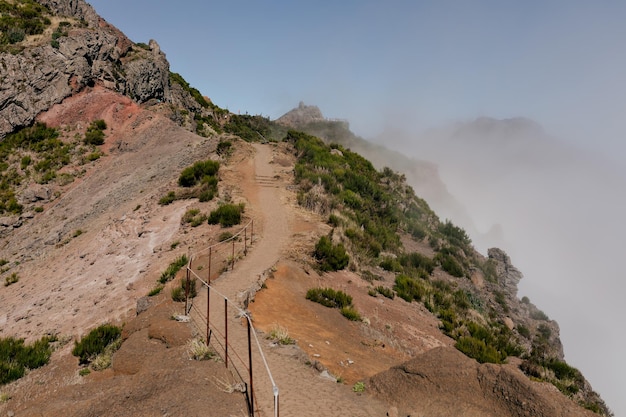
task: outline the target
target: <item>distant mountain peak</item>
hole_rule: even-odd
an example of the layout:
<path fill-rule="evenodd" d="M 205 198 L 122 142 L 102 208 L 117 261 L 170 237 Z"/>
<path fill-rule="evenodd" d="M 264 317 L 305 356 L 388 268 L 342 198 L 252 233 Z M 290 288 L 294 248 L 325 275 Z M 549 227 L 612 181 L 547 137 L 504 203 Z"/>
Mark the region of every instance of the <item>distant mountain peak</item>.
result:
<path fill-rule="evenodd" d="M 289 126 L 301 126 L 314 121 L 320 121 L 325 119 L 319 107 L 311 105 L 305 105 L 303 101 L 300 101 L 299 105 L 276 120 L 277 123 Z"/>

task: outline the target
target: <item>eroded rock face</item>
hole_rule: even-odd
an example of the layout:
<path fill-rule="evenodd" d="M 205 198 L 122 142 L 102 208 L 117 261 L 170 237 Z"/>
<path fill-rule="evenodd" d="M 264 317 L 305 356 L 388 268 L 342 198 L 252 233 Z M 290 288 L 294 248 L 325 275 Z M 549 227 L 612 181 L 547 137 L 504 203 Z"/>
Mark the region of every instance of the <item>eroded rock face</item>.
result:
<path fill-rule="evenodd" d="M 53 13 L 84 21 L 89 27 L 75 26 L 69 29 L 68 35 L 58 38 L 58 49 L 48 43 L 27 49 L 18 55 L 7 53 L 0 54 L 0 67 L 2 71 L 0 78 L 0 138 L 20 127 L 29 125 L 37 115 L 87 86 L 99 84 L 128 96 L 141 103 L 154 99 L 161 101 L 171 101 L 169 78 L 169 64 L 156 41 L 150 41 L 149 48 L 145 49 L 134 44 L 118 30 L 101 19 L 90 6 L 81 0 L 41 0 L 40 3 L 49 7 Z"/>
<path fill-rule="evenodd" d="M 496 262 L 496 270 L 498 277 L 498 282 L 502 285 L 509 296 L 516 298 L 518 289 L 517 286 L 523 276 L 521 272 L 516 267 L 512 265 L 510 258 L 504 251 L 498 248 L 490 248 L 488 251 L 488 257 Z"/>
<path fill-rule="evenodd" d="M 62 16 L 73 17 L 80 20 L 83 20 L 94 26 L 100 19 L 92 6 L 82 0 L 38 0 L 39 3 L 47 7 L 51 10 Z"/>
<path fill-rule="evenodd" d="M 502 416 L 527 416 L 531 417 L 566 416 L 593 416 L 594 414 L 581 408 L 577 404 L 546 384 L 531 381 L 518 370 L 512 367 L 478 363 L 453 348 L 440 347 L 431 350 L 405 363 L 373 376 L 367 383 L 370 392 L 399 409 L 399 415 L 413 415 L 444 416 L 461 415 L 469 417 Z"/>

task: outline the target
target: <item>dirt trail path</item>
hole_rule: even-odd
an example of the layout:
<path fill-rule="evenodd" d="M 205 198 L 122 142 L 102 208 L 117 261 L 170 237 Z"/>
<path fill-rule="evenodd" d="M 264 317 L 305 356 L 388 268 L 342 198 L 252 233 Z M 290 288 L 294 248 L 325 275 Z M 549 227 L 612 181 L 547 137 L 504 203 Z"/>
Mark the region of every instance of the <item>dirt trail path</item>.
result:
<path fill-rule="evenodd" d="M 260 275 L 275 265 L 288 248 L 295 214 L 288 206 L 288 191 L 275 180 L 279 174 L 280 165 L 274 162 L 275 149 L 270 145 L 255 144 L 254 159 L 249 159 L 241 172 L 243 178 L 240 186 L 251 206 L 245 210 L 255 219 L 255 242 L 249 254 L 235 265 L 235 269 L 224 274 L 213 284 L 214 288 L 238 303 L 242 293 L 256 284 Z M 315 369 L 305 364 L 306 358 L 300 349 L 294 346 L 271 346 L 269 341 L 259 334 L 259 341 L 280 394 L 280 414 L 284 416 L 309 416 L 334 417 L 338 415 L 363 416 L 384 416 L 387 408 L 369 396 L 353 394 L 350 387 L 337 383 L 331 378 L 325 378 Z M 253 345 L 254 390 L 257 407 L 257 415 L 266 416 L 274 415 L 273 388 L 257 347 Z M 229 308 L 228 328 L 230 345 L 242 348 L 230 353 L 239 371 L 245 373 L 244 365 L 247 361 L 246 333 L 240 317 L 234 308 Z M 200 311 L 206 306 L 206 291 L 202 291 L 194 302 Z M 223 326 L 218 323 L 223 320 L 223 315 L 212 311 L 211 320 L 221 332 Z M 212 293 L 211 306 L 224 302 Z"/>
<path fill-rule="evenodd" d="M 268 145 L 255 144 L 254 148 L 255 152 L 254 159 L 247 161 L 247 165 L 242 172 L 242 181 L 240 185 L 251 207 L 245 208 L 255 219 L 254 227 L 255 239 L 253 248 L 243 260 L 237 263 L 235 269 L 224 274 L 215 284 L 215 288 L 227 296 L 232 300 L 236 300 L 239 293 L 248 289 L 258 280 L 259 275 L 270 268 L 278 261 L 290 235 L 290 223 L 293 219 L 285 206 L 286 202 L 285 190 L 281 189 L 273 180 L 275 176 L 277 167 L 273 162 L 273 148 Z"/>

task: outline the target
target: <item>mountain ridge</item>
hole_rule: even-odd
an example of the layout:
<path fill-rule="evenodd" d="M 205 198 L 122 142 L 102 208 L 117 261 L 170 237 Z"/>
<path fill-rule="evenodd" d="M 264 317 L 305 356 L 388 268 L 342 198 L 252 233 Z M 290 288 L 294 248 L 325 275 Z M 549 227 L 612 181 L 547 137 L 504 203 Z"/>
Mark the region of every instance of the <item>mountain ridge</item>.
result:
<path fill-rule="evenodd" d="M 45 198 L 32 197 L 45 209 L 38 215 L 35 205 L 24 204 L 29 211 L 3 227 L 3 255 L 13 260 L 12 268 L 29 277 L 18 288 L 29 293 L 30 298 L 18 300 L 19 292 L 16 286 L 7 286 L 2 295 L 16 308 L 0 324 L 18 334 L 34 335 L 43 324 L 40 317 L 47 315 L 58 327 L 51 332 L 81 332 L 89 328 L 89 322 L 74 321 L 64 328 L 61 319 L 69 305 L 86 295 L 72 295 L 74 288 L 86 286 L 82 278 L 93 275 L 111 299 L 119 297 L 124 300 L 112 313 L 104 303 L 92 300 L 104 317 L 122 319 L 140 290 L 145 291 L 147 271 L 154 274 L 166 261 L 152 255 L 167 251 L 166 243 L 147 245 L 148 251 L 139 250 L 142 237 L 165 232 L 158 240 L 166 242 L 175 234 L 181 214 L 191 203 L 183 200 L 168 208 L 158 210 L 157 201 L 175 179 L 178 172 L 202 156 L 211 155 L 220 161 L 216 152 L 218 144 L 235 136 L 216 132 L 221 126 L 215 116 L 224 114 L 208 103 L 201 103 L 188 86 L 172 80 L 167 62 L 157 43 L 151 41 L 147 48 L 131 43 L 93 15 L 86 3 L 67 1 L 41 1 L 49 7 L 99 26 L 94 32 L 78 27 L 59 38 L 58 52 L 73 58 L 63 62 L 50 60 L 51 67 L 64 67 L 65 71 L 47 70 L 41 74 L 54 74 L 44 82 L 56 85 L 44 94 L 37 94 L 39 78 L 30 78 L 14 69 L 7 76 L 22 79 L 25 97 L 1 101 L 0 111 L 9 123 L 1 128 L 8 133 L 37 119 L 60 128 L 63 141 L 70 141 L 73 135 L 83 136 L 94 119 L 106 119 L 104 158 L 92 162 L 84 171 L 73 165 L 60 169 L 75 181 L 70 188 L 53 181 L 42 194 Z M 35 294 L 38 281 L 48 274 L 57 276 L 65 273 L 71 275 L 75 276 L 56 287 L 68 298 L 69 303 L 57 306 L 41 294 Z M 33 65 L 32 59 L 58 56 L 53 44 L 23 51 L 28 57 L 3 53 L 0 58 L 12 69 Z M 504 283 L 510 298 L 516 298 L 516 274 L 505 253 L 494 251 L 489 255 L 502 264 Z M 320 153 L 329 154 L 338 161 L 361 161 L 344 148 L 321 149 Z M 60 253 L 68 268 L 62 271 L 46 269 L 46 262 Z M 325 198 L 320 188 L 311 183 L 303 188 L 303 192 L 314 198 Z M 402 184 L 402 180 L 388 172 L 386 187 Z M 209 139 L 194 134 L 200 124 L 206 124 Z M 119 63 L 126 74 L 122 79 L 115 79 L 114 70 Z M 481 273 L 458 285 L 478 285 Z M 237 186 L 229 184 L 220 192 L 227 196 Z M 105 259 L 116 267 L 117 273 L 103 267 Z M 133 173 L 136 166 L 145 167 L 140 179 Z M 365 201 L 363 196 L 353 197 L 352 204 Z M 558 325 L 549 337 L 558 339 Z M 562 348 L 556 344 L 557 357 L 562 358 Z M 156 226 L 161 215 L 167 226 Z M 529 303 L 520 303 L 519 308 L 531 308 Z M 310 139 L 293 137 L 293 146 L 300 140 Z M 194 110 L 199 117 L 183 114 Z M 82 50 L 85 43 L 96 47 Z M 46 309 L 54 309 L 55 314 L 45 313 Z M 26 333 L 21 326 L 26 326 L 31 333 Z M 122 238 L 123 244 L 112 243 Z M 32 105 L 20 107 L 18 102 Z M 179 109 L 167 108 L 170 103 Z M 225 118 L 237 118 L 225 113 Z M 299 150 L 288 148 L 297 155 Z M 119 94 L 126 93 L 132 100 Z M 101 188 L 106 183 L 112 188 Z"/>

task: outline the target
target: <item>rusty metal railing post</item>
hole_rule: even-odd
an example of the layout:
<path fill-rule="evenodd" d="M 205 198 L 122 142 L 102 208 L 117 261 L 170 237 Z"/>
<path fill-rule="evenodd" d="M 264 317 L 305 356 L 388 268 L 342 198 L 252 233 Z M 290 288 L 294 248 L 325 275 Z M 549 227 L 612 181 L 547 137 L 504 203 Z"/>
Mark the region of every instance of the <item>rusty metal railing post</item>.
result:
<path fill-rule="evenodd" d="M 247 228 L 244 228 L 244 255 L 247 255 Z"/>
<path fill-rule="evenodd" d="M 247 325 L 248 347 L 249 367 L 250 389 L 250 393 L 249 397 L 250 405 L 251 416 L 254 417 L 254 394 L 253 381 L 252 356 L 251 333 L 251 328 L 250 319 L 251 318 L 247 317 Z"/>
<path fill-rule="evenodd" d="M 279 417 L 279 396 L 278 387 L 274 386 L 273 388 L 274 398 L 274 413 L 275 417 Z"/>
<path fill-rule="evenodd" d="M 190 288 L 190 275 L 191 257 L 190 260 L 187 266 L 186 271 L 185 293 L 185 308 L 184 315 L 187 315 L 189 310 L 188 307 L 188 303 Z"/>
<path fill-rule="evenodd" d="M 207 286 L 207 316 L 206 337 L 206 342 L 207 346 L 209 345 L 210 341 L 211 334 L 210 329 L 210 286 Z"/>
<path fill-rule="evenodd" d="M 253 240 L 254 224 L 254 220 L 252 220 L 251 223 L 251 235 L 250 240 L 252 245 Z"/>
<path fill-rule="evenodd" d="M 224 302 L 224 310 L 225 330 L 225 363 L 227 369 L 228 367 L 228 318 L 227 313 L 228 309 L 228 305 L 227 303 L 228 301 L 225 297 Z"/>
<path fill-rule="evenodd" d="M 209 250 L 208 270 L 208 283 L 210 286 L 211 282 L 211 265 L 212 251 L 212 247 L 210 247 Z"/>

